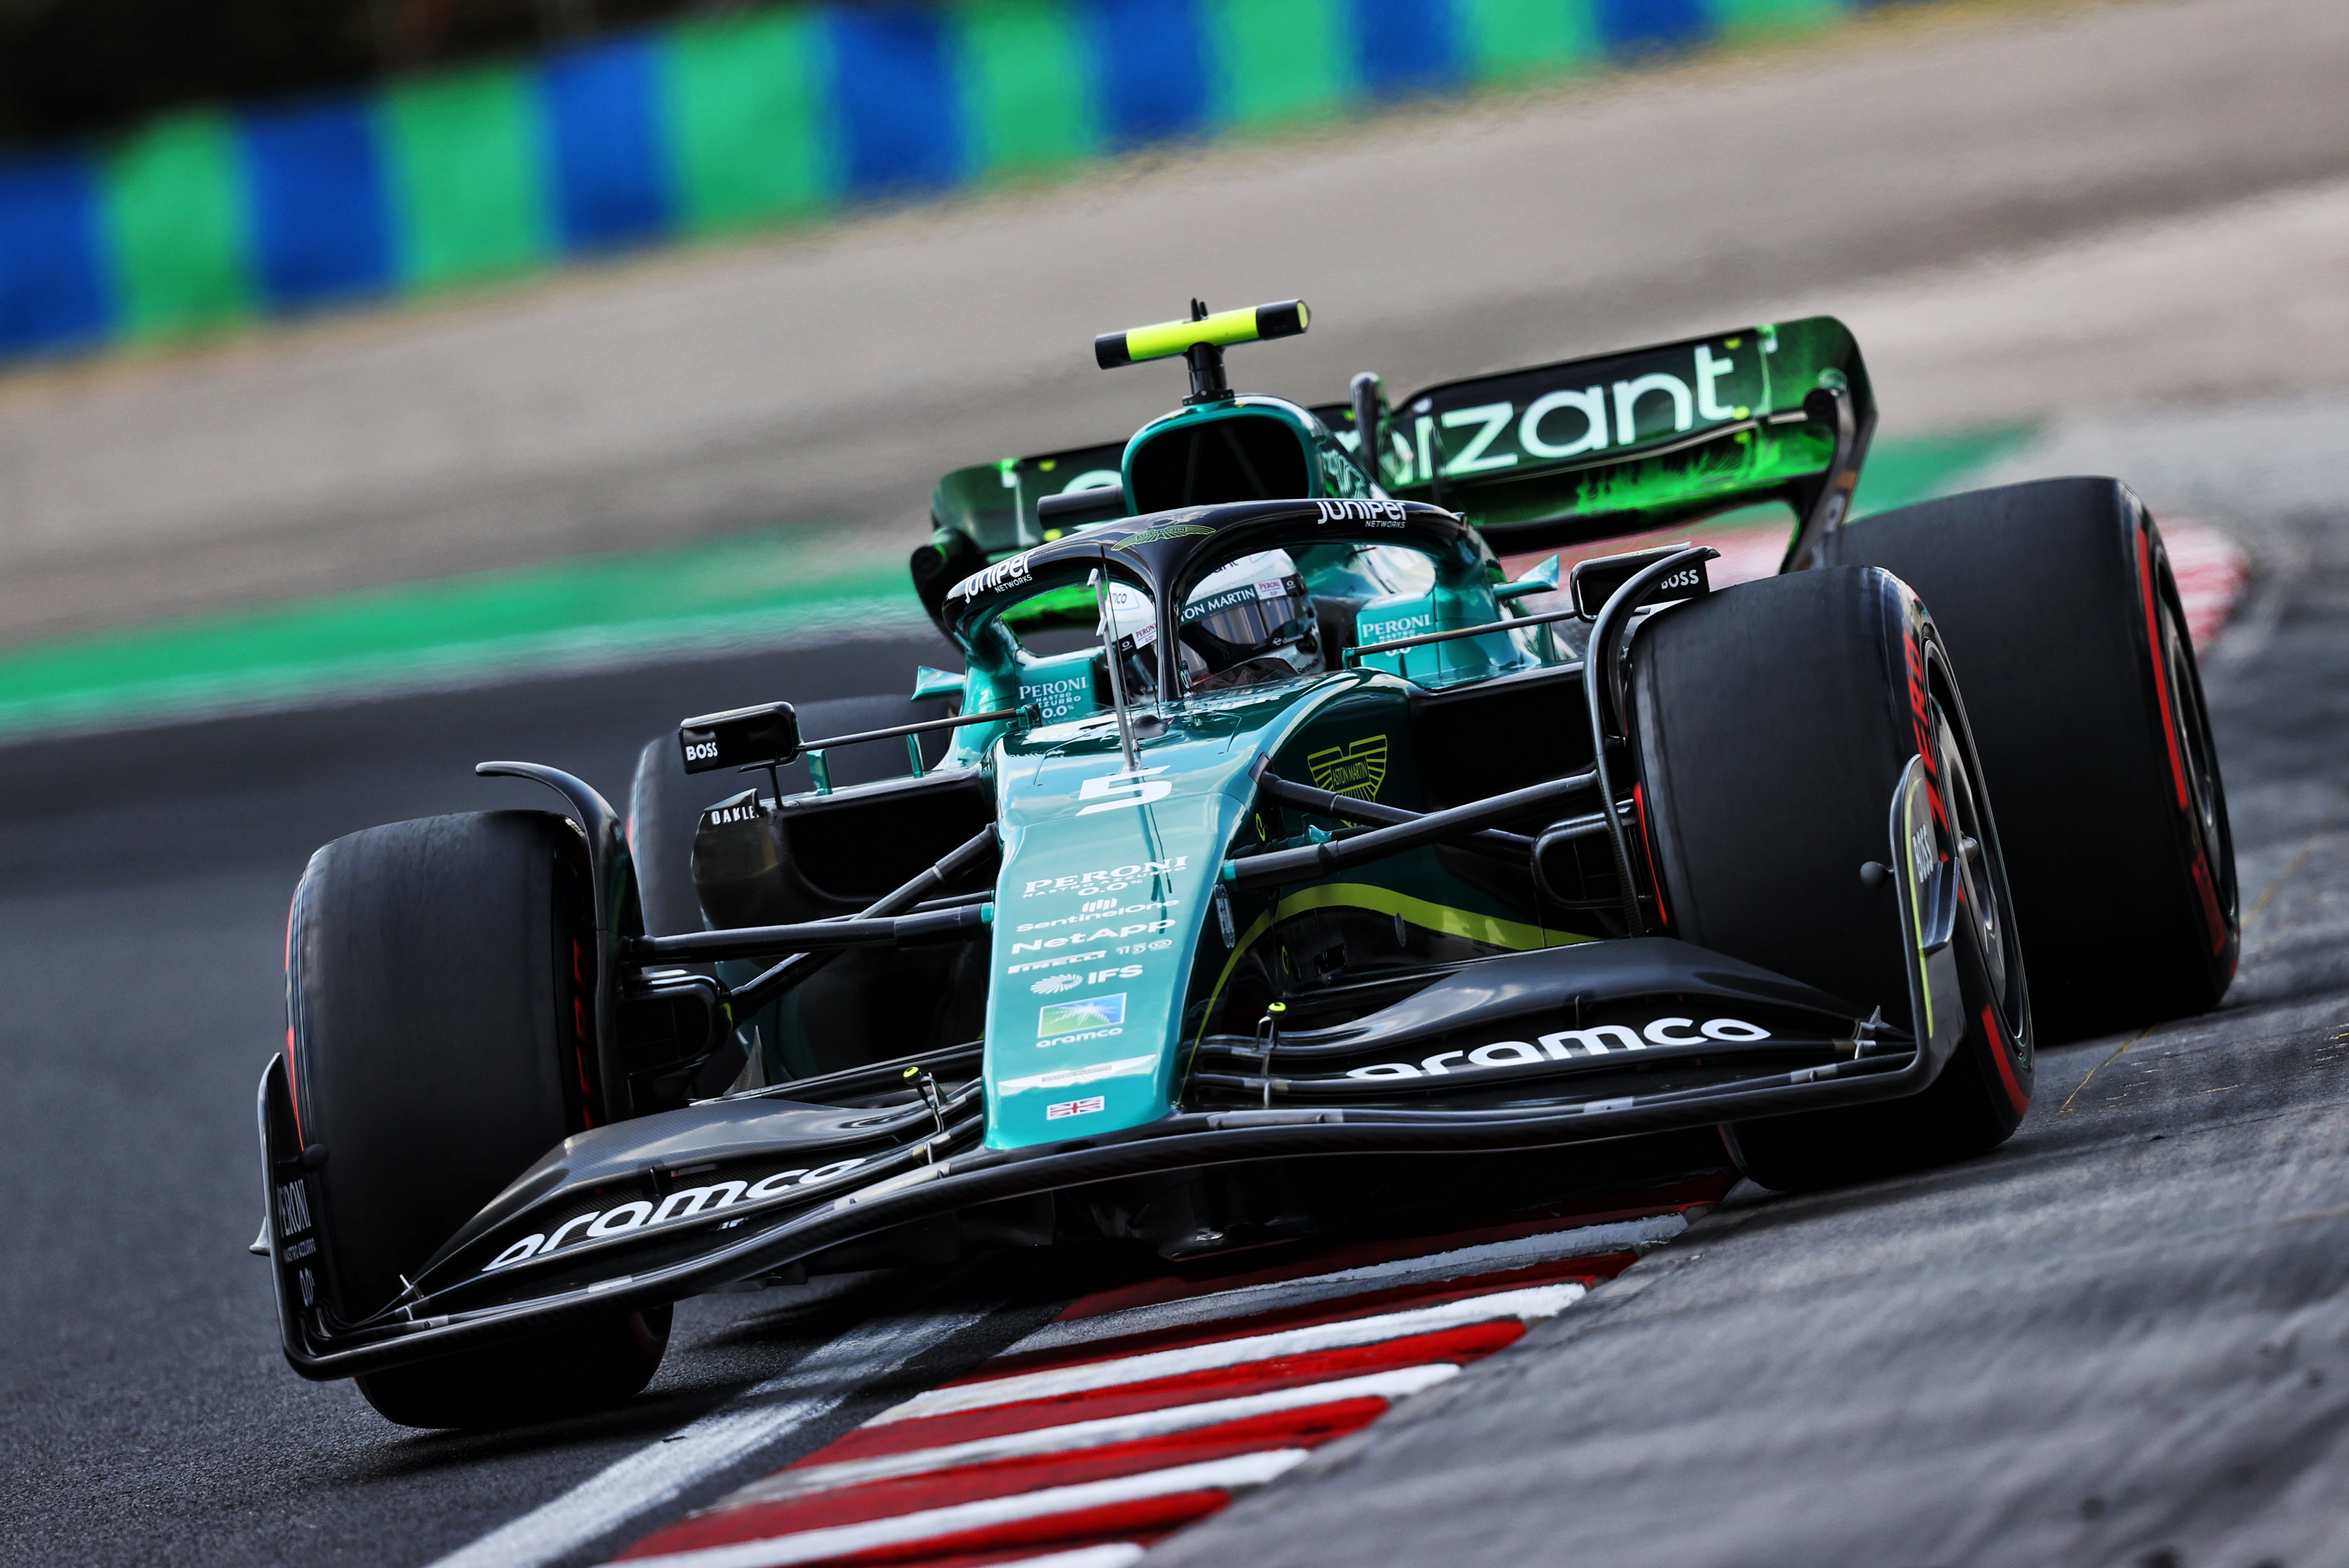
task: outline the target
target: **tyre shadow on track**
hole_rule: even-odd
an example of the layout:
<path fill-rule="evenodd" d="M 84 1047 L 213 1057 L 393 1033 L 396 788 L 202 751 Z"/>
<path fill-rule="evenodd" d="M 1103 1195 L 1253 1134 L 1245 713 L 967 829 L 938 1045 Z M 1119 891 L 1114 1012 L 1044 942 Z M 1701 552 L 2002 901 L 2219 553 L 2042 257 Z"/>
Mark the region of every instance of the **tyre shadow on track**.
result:
<path fill-rule="evenodd" d="M 703 1506 L 744 1481 L 813 1451 L 896 1402 L 960 1375 L 1051 1318 L 1077 1291 L 1061 1273 L 1015 1256 L 996 1255 L 925 1280 L 910 1270 L 818 1277 L 812 1283 L 751 1294 L 727 1293 L 681 1302 L 666 1365 L 647 1390 L 616 1408 L 590 1416 L 484 1432 L 417 1432 L 371 1450 L 341 1478 L 355 1482 L 463 1470 L 506 1458 L 575 1454 L 609 1461 L 674 1437 L 702 1417 L 833 1393 L 840 1400 L 821 1416 L 794 1425 L 771 1440 L 738 1451 L 659 1506 L 664 1513 Z M 839 1336 L 883 1314 L 986 1311 L 979 1321 L 883 1374 L 844 1374 L 843 1385 L 793 1380 L 789 1387 L 759 1393 Z"/>

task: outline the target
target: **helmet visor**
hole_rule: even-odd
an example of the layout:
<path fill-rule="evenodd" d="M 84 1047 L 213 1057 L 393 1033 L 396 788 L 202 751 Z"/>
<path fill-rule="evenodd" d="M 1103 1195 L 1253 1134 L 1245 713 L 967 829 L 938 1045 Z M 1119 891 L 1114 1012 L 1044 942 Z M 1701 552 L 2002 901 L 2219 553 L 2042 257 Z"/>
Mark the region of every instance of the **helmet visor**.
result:
<path fill-rule="evenodd" d="M 1292 573 L 1254 583 L 1237 585 L 1195 597 L 1182 611 L 1182 641 L 1200 653 L 1213 670 L 1268 651 L 1282 643 L 1297 641 L 1309 635 L 1313 625 L 1310 600 L 1301 576 Z"/>

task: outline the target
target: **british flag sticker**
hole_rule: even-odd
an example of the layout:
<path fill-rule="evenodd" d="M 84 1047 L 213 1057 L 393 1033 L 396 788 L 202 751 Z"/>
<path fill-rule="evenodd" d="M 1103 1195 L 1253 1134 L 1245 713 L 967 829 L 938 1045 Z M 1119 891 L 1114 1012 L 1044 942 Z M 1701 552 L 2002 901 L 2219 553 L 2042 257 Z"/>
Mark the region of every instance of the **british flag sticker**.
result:
<path fill-rule="evenodd" d="M 1096 1096 L 1048 1105 L 1046 1108 L 1047 1121 L 1100 1112 L 1105 1107 L 1105 1096 Z"/>

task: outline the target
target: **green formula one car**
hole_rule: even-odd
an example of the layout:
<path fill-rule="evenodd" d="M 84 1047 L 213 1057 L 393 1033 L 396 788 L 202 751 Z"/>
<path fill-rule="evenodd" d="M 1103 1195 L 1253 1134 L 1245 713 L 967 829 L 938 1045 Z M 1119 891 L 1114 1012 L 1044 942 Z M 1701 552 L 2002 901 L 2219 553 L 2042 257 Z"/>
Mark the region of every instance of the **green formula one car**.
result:
<path fill-rule="evenodd" d="M 913 586 L 965 669 L 921 671 L 910 700 L 755 708 L 694 718 L 646 750 L 626 819 L 578 779 L 521 762 L 481 766 L 551 785 L 564 809 L 449 816 L 368 829 L 318 850 L 292 900 L 286 1045 L 259 1091 L 272 1258 L 285 1355 L 307 1377 L 353 1376 L 387 1417 L 425 1427 L 513 1421 L 624 1398 L 652 1375 L 678 1298 L 816 1272 L 941 1265 L 975 1248 L 1100 1245 L 1179 1262 L 1404 1217 L 1506 1210 L 1629 1173 L 1735 1166 L 1766 1187 L 1799 1190 L 1980 1154 L 2010 1136 L 2029 1106 L 2037 1028 L 2075 1036 L 2211 1007 L 2231 979 L 2239 931 L 2227 817 L 2185 619 L 2153 519 L 2119 483 L 2075 478 L 1984 491 L 1847 523 L 1876 410 L 1857 348 L 1834 319 L 1798 320 L 1439 385 L 1390 406 L 1375 376 L 1318 408 L 1228 389 L 1225 349 L 1307 329 L 1299 301 L 1104 336 L 1102 367 L 1181 358 L 1191 395 L 1123 442 L 957 470 L 941 481 Z M 1767 505 L 1794 521 L 1778 575 L 1716 587 L 1702 543 L 1598 553 L 1590 546 Z"/>

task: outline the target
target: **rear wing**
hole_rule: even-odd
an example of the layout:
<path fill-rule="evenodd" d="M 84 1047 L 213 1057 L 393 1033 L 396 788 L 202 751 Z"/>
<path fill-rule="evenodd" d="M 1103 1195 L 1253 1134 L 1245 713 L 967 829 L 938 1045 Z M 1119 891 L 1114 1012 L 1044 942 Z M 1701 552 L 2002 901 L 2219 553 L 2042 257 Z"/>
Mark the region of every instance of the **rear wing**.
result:
<path fill-rule="evenodd" d="M 1843 521 L 1877 418 L 1871 388 L 1855 340 L 1840 321 L 1823 316 L 1440 384 L 1416 393 L 1379 419 L 1378 481 L 1394 497 L 1430 502 L 1461 514 L 1503 555 L 1640 533 L 1756 504 L 1785 503 L 1798 519 L 1787 565 L 1805 566 L 1816 539 Z M 940 479 L 932 497 L 932 542 L 915 552 L 911 569 L 919 597 L 941 628 L 944 595 L 957 581 L 1006 555 L 1046 542 L 1069 527 L 1123 514 L 1123 440 L 959 469 Z M 1309 407 L 1346 448 L 1360 452 L 1354 408 L 1339 401 Z M 1100 508 L 1053 498 L 1105 491 Z"/>
<path fill-rule="evenodd" d="M 1877 417 L 1871 389 L 1855 339 L 1840 321 L 1823 316 L 1441 384 L 1404 399 L 1381 442 L 1384 483 L 1396 496 L 1431 502 L 1462 514 L 1503 555 L 1640 533 L 1752 504 L 1783 501 L 1799 522 L 1789 565 L 1800 565 L 1818 535 L 1842 522 Z"/>
<path fill-rule="evenodd" d="M 1124 514 L 1122 462 L 1126 441 L 1122 440 L 955 470 L 939 480 L 932 494 L 932 542 L 915 550 L 910 566 L 916 592 L 934 622 L 944 631 L 943 605 L 946 593 L 957 582 L 1005 556 L 1046 542 L 1062 525 L 1041 519 L 1039 506 L 1049 497 L 1099 490 L 1108 504 L 1083 520 Z"/>

